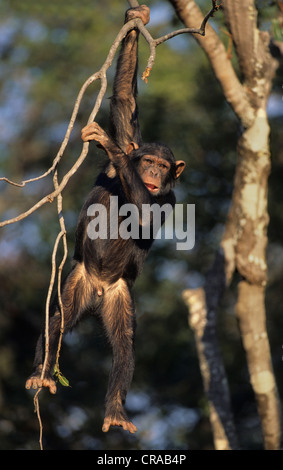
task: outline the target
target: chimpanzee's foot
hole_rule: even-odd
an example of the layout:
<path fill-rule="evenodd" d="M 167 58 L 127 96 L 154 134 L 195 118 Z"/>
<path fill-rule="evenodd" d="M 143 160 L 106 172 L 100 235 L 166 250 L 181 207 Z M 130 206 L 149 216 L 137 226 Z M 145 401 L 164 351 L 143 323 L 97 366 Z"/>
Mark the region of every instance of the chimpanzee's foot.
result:
<path fill-rule="evenodd" d="M 56 384 L 54 380 L 51 375 L 47 374 L 42 380 L 41 377 L 41 373 L 40 371 L 38 372 L 34 372 L 27 380 L 25 386 L 26 390 L 31 388 L 35 390 L 39 388 L 45 387 L 49 388 L 50 393 L 55 394 L 57 389 Z"/>
<path fill-rule="evenodd" d="M 110 426 L 118 426 L 122 427 L 125 431 L 129 431 L 131 433 L 135 433 L 137 430 L 137 428 L 132 422 L 125 418 L 121 415 L 113 417 L 109 416 L 105 417 L 104 422 L 102 429 L 103 432 L 108 432 Z"/>

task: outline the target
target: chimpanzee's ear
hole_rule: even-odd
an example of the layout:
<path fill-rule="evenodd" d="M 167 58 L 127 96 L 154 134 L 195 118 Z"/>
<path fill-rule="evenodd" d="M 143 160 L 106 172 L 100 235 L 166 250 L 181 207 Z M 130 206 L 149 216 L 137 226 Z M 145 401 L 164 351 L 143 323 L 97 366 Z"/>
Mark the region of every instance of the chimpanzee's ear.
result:
<path fill-rule="evenodd" d="M 137 149 L 139 148 L 138 144 L 132 141 L 132 142 L 129 143 L 126 148 L 126 155 L 129 155 L 132 151 Z"/>
<path fill-rule="evenodd" d="M 179 178 L 179 177 L 183 171 L 185 167 L 185 162 L 183 161 L 177 161 L 175 162 L 176 168 L 176 177 L 175 177 L 176 179 Z"/>

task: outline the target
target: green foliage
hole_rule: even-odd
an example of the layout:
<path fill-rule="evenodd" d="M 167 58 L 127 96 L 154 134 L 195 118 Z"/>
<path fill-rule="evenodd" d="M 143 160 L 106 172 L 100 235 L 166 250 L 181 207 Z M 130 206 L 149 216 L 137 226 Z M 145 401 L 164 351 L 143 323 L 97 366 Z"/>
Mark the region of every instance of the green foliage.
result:
<path fill-rule="evenodd" d="M 272 30 L 274 39 L 278 41 L 283 41 L 283 15 L 281 18 L 277 18 L 272 20 Z"/>
<path fill-rule="evenodd" d="M 55 379 L 59 381 L 62 386 L 66 387 L 70 387 L 69 381 L 61 372 L 57 364 L 54 367 L 53 375 L 55 378 Z"/>

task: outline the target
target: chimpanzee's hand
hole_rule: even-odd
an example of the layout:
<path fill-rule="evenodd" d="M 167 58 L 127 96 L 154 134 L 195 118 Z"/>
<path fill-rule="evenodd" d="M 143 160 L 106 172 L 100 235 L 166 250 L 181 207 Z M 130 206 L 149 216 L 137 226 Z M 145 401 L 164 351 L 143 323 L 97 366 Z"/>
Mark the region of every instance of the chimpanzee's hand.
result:
<path fill-rule="evenodd" d="M 89 124 L 82 129 L 82 140 L 86 142 L 93 140 L 97 142 L 97 147 L 102 148 L 107 154 L 110 160 L 114 161 L 118 158 L 119 160 L 123 154 L 124 155 L 123 151 L 119 148 L 104 130 L 95 122 Z"/>
<path fill-rule="evenodd" d="M 150 18 L 150 9 L 145 5 L 141 5 L 138 7 L 132 8 L 127 10 L 126 15 L 126 22 L 131 20 L 135 18 L 140 18 L 145 26 L 149 22 Z"/>
<path fill-rule="evenodd" d="M 111 142 L 110 138 L 109 137 L 105 131 L 95 122 L 94 122 L 90 124 L 89 124 L 83 128 L 81 134 L 82 140 L 86 142 L 89 141 L 94 140 L 102 146 L 105 150 L 107 149 Z"/>

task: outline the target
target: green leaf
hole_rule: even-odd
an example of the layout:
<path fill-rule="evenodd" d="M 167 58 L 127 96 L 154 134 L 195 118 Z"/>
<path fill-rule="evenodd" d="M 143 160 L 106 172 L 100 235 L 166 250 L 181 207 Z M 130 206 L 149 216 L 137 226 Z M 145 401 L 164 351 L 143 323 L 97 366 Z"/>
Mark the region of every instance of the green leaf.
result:
<path fill-rule="evenodd" d="M 69 380 L 64 376 L 63 375 L 59 369 L 57 365 L 55 365 L 54 368 L 53 374 L 55 377 L 59 382 L 62 386 L 66 387 L 70 387 Z"/>
<path fill-rule="evenodd" d="M 70 387 L 68 379 L 61 374 L 58 377 L 58 379 L 61 385 L 66 387 Z"/>
<path fill-rule="evenodd" d="M 275 39 L 279 41 L 283 41 L 283 33 L 282 22 L 282 18 L 278 18 L 280 19 L 274 19 L 272 20 L 273 34 Z"/>

